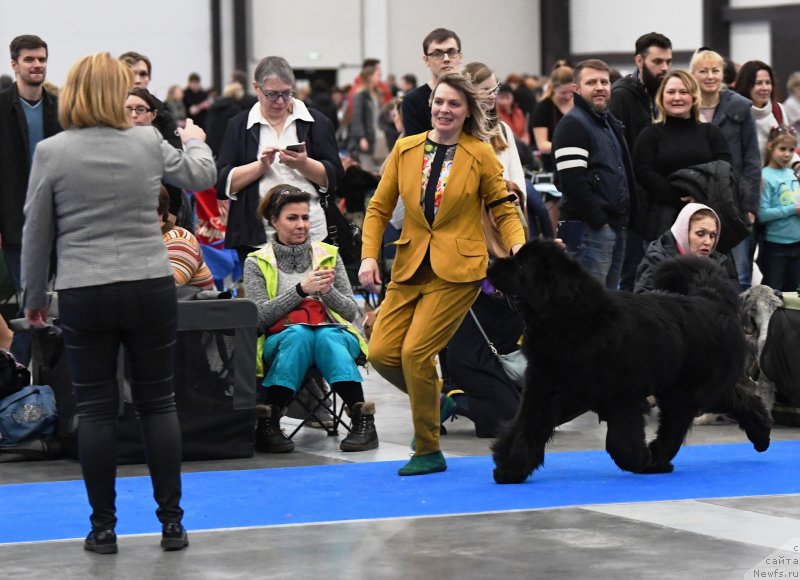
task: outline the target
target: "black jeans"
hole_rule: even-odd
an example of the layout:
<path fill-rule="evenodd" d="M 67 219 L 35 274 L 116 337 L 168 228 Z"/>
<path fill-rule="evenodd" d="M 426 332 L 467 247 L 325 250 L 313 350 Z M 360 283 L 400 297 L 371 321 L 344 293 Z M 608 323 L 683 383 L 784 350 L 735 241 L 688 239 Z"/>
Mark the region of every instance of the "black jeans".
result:
<path fill-rule="evenodd" d="M 59 311 L 70 371 L 75 391 L 80 462 L 90 503 L 93 511 L 90 521 L 95 531 L 115 528 L 116 425 L 120 406 L 117 378 L 117 363 L 120 344 L 124 347 L 130 370 L 130 382 L 134 407 L 139 419 L 157 507 L 156 513 L 161 523 L 180 522 L 182 518 L 180 465 L 182 448 L 181 435 L 174 399 L 173 382 L 177 320 L 176 292 L 173 277 L 160 278 L 69 289 L 59 291 Z"/>

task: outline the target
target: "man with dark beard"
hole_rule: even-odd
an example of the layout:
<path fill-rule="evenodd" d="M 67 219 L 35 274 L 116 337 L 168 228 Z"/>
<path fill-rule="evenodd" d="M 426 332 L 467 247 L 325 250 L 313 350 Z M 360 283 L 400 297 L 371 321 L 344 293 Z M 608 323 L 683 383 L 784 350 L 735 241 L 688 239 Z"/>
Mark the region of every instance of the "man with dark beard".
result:
<path fill-rule="evenodd" d="M 672 45 L 670 39 L 660 33 L 652 32 L 639 37 L 636 42 L 634 59 L 637 68 L 633 73 L 618 80 L 612 85 L 609 111 L 624 124 L 624 134 L 629 150 L 632 151 L 639 133 L 651 123 L 657 111 L 653 101 L 661 81 L 670 70 L 672 59 Z M 639 263 L 643 257 L 646 244 L 638 233 L 641 215 L 632 215 L 627 239 L 625 256 L 620 281 L 620 290 L 633 291 L 636 272 Z M 646 196 L 639 194 L 638 199 L 643 200 Z M 644 205 L 640 203 L 638 207 L 641 211 Z"/>

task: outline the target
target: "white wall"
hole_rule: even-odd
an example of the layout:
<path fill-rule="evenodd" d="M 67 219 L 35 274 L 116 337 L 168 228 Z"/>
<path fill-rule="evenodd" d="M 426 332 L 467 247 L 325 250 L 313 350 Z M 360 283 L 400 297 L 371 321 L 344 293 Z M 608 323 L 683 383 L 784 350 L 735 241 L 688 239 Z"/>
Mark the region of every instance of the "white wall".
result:
<path fill-rule="evenodd" d="M 362 13 L 360 0 L 294 0 L 280 1 L 250 0 L 250 29 L 251 39 L 250 72 L 261 58 L 268 56 L 283 56 L 295 68 L 339 68 L 350 65 L 359 69 L 362 58 L 362 36 L 360 32 Z"/>
<path fill-rule="evenodd" d="M 611 52 L 625 52 L 633 59 L 635 40 L 643 34 L 653 31 L 661 33 L 670 38 L 674 50 L 694 50 L 702 45 L 702 3 L 698 0 L 672 0 L 668 2 L 645 1 L 635 2 L 624 0 L 572 0 L 570 7 L 572 24 L 571 35 L 571 48 L 574 53 Z"/>
<path fill-rule="evenodd" d="M 500 5 L 482 0 L 463 0 L 448 6 L 449 10 L 433 10 L 429 0 L 295 0 L 291 2 L 268 2 L 264 0 L 251 0 L 252 45 L 251 68 L 261 58 L 268 55 L 282 55 L 296 68 L 332 68 L 340 70 L 340 83 L 351 82 L 365 57 L 376 57 L 382 60 L 384 71 L 400 75 L 410 72 L 416 74 L 420 82 L 429 79 L 429 73 L 422 60 L 422 40 L 433 28 L 442 27 L 454 30 L 462 40 L 465 62 L 480 60 L 495 68 L 501 77 L 512 71 L 538 72 L 541 56 L 539 44 L 539 0 L 501 0 Z"/>
<path fill-rule="evenodd" d="M 420 83 L 429 80 L 430 74 L 422 59 L 422 40 L 433 29 L 441 27 L 455 31 L 461 38 L 465 64 L 472 61 L 482 61 L 496 71 L 499 77 L 504 77 L 511 72 L 528 72 L 536 74 L 540 72 L 541 55 L 539 30 L 540 14 L 538 0 L 463 0 L 441 4 L 427 0 L 389 0 L 389 11 L 390 19 L 389 38 L 391 70 L 397 74 L 415 73 Z"/>
<path fill-rule="evenodd" d="M 122 0 L 41 0 L 26 2 L 3 0 L 0 4 L 0 45 L 6 57 L 8 44 L 15 36 L 22 34 L 36 34 L 49 44 L 48 80 L 59 86 L 63 85 L 68 71 L 74 61 L 88 54 L 107 50 L 114 56 L 132 50 L 145 54 L 151 59 L 153 67 L 152 92 L 163 98 L 170 84 L 185 85 L 189 72 L 197 72 L 202 77 L 204 84 L 211 84 L 211 29 L 208 2 L 200 0 L 138 0 L 134 2 Z M 13 74 L 9 57 L 0 67 L 0 73 Z"/>

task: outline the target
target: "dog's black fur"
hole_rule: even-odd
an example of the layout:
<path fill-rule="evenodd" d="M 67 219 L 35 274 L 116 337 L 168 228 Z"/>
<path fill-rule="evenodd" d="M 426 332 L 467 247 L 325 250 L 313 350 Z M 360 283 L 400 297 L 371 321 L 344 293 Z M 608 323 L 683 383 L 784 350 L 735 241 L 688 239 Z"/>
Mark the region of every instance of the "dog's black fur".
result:
<path fill-rule="evenodd" d="M 526 324 L 522 348 L 528 360 L 525 389 L 517 416 L 493 445 L 494 477 L 498 483 L 521 483 L 544 462 L 544 450 L 564 409 L 579 401 L 607 422 L 606 449 L 619 468 L 636 473 L 671 473 L 671 459 L 677 454 L 694 417 L 701 411 L 727 412 L 734 415 L 758 452 L 768 449 L 771 420 L 759 397 L 736 386 L 745 360 L 745 343 L 739 318 L 739 301 L 736 290 L 712 261 L 701 258 L 681 258 L 667 262 L 657 271 L 653 282 L 664 291 L 641 294 L 608 291 L 555 243 L 534 241 L 525 245 L 513 258 L 497 260 L 487 274 L 496 288 L 515 300 Z M 660 412 L 657 436 L 648 446 L 645 441 L 644 416 L 649 410 L 647 396 L 655 396 Z"/>

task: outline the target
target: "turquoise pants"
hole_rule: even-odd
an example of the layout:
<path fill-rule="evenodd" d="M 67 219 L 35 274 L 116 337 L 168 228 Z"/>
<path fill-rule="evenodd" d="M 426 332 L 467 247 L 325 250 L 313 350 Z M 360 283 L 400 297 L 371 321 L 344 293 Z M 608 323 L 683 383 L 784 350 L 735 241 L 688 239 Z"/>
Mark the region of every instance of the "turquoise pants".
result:
<path fill-rule="evenodd" d="M 292 325 L 279 333 L 266 338 L 263 350 L 263 361 L 267 372 L 262 384 L 266 387 L 278 385 L 298 391 L 310 366 L 316 366 L 329 384 L 345 381 L 361 382 L 362 378 L 354 360 L 361 354 L 359 343 L 355 336 L 343 328 L 326 326 L 315 327 Z"/>

